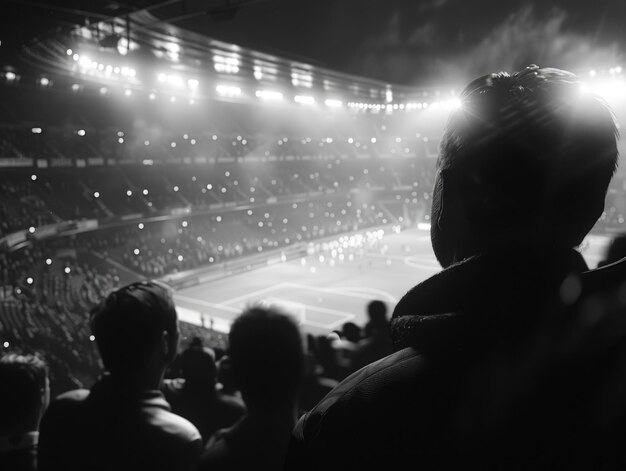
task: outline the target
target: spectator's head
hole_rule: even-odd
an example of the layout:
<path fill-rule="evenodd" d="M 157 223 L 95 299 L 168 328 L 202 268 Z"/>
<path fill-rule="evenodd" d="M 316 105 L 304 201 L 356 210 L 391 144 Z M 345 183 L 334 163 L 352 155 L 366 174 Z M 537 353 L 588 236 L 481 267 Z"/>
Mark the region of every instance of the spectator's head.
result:
<path fill-rule="evenodd" d="M 49 402 L 50 393 L 49 389 L 48 370 L 46 365 L 41 359 L 34 355 L 7 354 L 0 359 L 0 435 L 18 434 L 38 430 L 39 421 Z"/>
<path fill-rule="evenodd" d="M 361 338 L 361 329 L 358 325 L 353 322 L 345 322 L 342 326 L 341 333 L 343 338 L 349 341 L 354 343 L 358 343 Z"/>
<path fill-rule="evenodd" d="M 613 263 L 618 261 L 625 257 L 626 257 L 626 234 L 622 234 L 613 238 L 608 246 L 603 260 L 600 261 L 598 265 L 599 267 Z"/>
<path fill-rule="evenodd" d="M 386 325 L 388 320 L 387 317 L 387 306 L 383 301 L 379 300 L 371 300 L 367 305 L 367 315 L 370 323 L 377 326 L 380 325 Z"/>
<path fill-rule="evenodd" d="M 444 267 L 469 256 L 495 248 L 511 248 L 524 245 L 538 245 L 553 248 L 569 248 L 579 245 L 603 211 L 605 194 L 617 163 L 616 126 L 611 110 L 595 94 L 585 92 L 579 79 L 569 72 L 549 68 L 541 69 L 534 65 L 512 75 L 503 72 L 484 76 L 474 80 L 461 93 L 460 106 L 451 113 L 441 144 L 432 204 L 431 235 L 434 251 L 439 261 Z"/>
<path fill-rule="evenodd" d="M 130 284 L 111 293 L 97 306 L 91 311 L 91 327 L 104 365 L 113 377 L 122 378 L 130 381 L 134 378 L 142 378 L 143 374 L 152 375 L 157 372 L 161 377 L 166 367 L 176 356 L 179 335 L 176 311 L 170 289 L 164 284 L 154 281 L 143 281 Z"/>
<path fill-rule="evenodd" d="M 184 377 L 186 383 L 186 387 L 203 391 L 207 393 L 213 393 L 217 377 L 217 369 L 215 359 L 215 354 L 212 349 L 198 345 L 194 345 L 192 341 L 192 345 L 182 352 L 181 357 L 182 376 Z"/>
<path fill-rule="evenodd" d="M 291 317 L 276 308 L 257 305 L 248 308 L 233 322 L 229 335 L 229 347 L 228 352 L 233 379 L 239 388 L 245 403 L 251 411 L 271 410 L 293 405 L 304 373 L 304 354 L 303 341 L 298 327 Z"/>

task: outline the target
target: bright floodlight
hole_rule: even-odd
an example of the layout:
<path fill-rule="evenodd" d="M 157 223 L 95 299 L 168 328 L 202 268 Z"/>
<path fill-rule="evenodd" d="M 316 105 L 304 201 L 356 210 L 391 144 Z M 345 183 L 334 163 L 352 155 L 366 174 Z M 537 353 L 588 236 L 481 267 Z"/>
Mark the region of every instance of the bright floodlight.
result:
<path fill-rule="evenodd" d="M 338 108 L 342 106 L 343 105 L 342 101 L 335 99 L 326 99 L 325 101 L 325 105 L 332 108 Z"/>
<path fill-rule="evenodd" d="M 188 87 L 192 90 L 196 90 L 197 89 L 199 85 L 199 81 L 196 79 L 189 79 L 187 82 Z"/>
<path fill-rule="evenodd" d="M 225 56 L 217 54 L 213 56 L 214 67 L 217 72 L 224 73 L 235 74 L 239 72 L 239 66 L 240 62 L 237 55 Z"/>
<path fill-rule="evenodd" d="M 228 96 L 233 97 L 240 96 L 241 94 L 241 90 L 240 88 L 235 86 L 221 85 L 217 85 L 216 88 L 216 92 L 221 96 Z"/>
<path fill-rule="evenodd" d="M 314 97 L 305 95 L 296 95 L 293 100 L 297 103 L 311 105 L 315 103 L 315 101 Z"/>
<path fill-rule="evenodd" d="M 268 100 L 277 101 L 282 100 L 283 96 L 283 94 L 279 92 L 270 90 L 257 90 L 256 93 L 257 98 L 259 98 L 264 100 Z"/>
<path fill-rule="evenodd" d="M 313 84 L 313 79 L 311 74 L 307 72 L 299 70 L 293 70 L 291 74 L 291 80 L 293 85 L 302 87 L 311 88 Z"/>
<path fill-rule="evenodd" d="M 585 92 L 594 92 L 605 100 L 610 104 L 614 105 L 616 101 L 624 100 L 626 97 L 626 82 L 620 79 L 614 79 L 614 80 L 598 82 L 584 85 L 581 87 L 581 91 Z"/>
<path fill-rule="evenodd" d="M 118 40 L 117 46 L 117 50 L 120 55 L 126 55 L 128 52 L 129 46 L 129 42 L 127 38 L 123 37 Z"/>
<path fill-rule="evenodd" d="M 80 129 L 77 131 L 77 135 L 82 137 L 86 135 L 86 131 L 84 129 Z"/>

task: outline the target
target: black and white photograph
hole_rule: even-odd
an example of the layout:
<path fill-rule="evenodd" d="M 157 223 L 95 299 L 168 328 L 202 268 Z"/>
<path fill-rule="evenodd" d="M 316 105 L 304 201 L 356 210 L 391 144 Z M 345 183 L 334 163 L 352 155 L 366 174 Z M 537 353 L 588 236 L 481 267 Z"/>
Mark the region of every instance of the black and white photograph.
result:
<path fill-rule="evenodd" d="M 626 470 L 626 171 L 622 156 L 626 151 L 626 0 L 1 0 L 0 5 L 0 471 L 212 471 L 493 470 Z"/>

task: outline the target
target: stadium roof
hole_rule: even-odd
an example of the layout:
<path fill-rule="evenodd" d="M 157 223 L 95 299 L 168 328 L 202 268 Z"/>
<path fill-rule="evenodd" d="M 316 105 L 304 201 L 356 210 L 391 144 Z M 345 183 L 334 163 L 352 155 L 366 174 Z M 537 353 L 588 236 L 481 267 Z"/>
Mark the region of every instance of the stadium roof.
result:
<path fill-rule="evenodd" d="M 134 0 L 112 1 L 82 0 L 6 0 L 1 4 L 2 49 L 15 38 L 20 38 L 22 43 L 46 27 L 92 23 L 138 11 L 149 12 L 161 28 L 169 27 L 193 32 L 252 50 L 395 84 L 439 85 L 453 81 L 463 83 L 476 75 L 495 70 L 517 69 L 530 63 L 576 70 L 600 69 L 623 65 L 626 40 L 622 23 L 626 13 L 626 2 L 619 0 L 592 2 L 573 0 L 512 0 L 504 2 L 497 0 L 327 0 Z"/>

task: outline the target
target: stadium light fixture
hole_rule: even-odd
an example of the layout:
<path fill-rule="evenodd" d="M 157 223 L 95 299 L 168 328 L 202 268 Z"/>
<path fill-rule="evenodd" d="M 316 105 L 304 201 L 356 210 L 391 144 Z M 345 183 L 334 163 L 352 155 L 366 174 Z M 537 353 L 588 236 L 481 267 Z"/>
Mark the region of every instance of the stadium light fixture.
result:
<path fill-rule="evenodd" d="M 311 105 L 315 104 L 315 100 L 314 97 L 306 95 L 297 95 L 293 98 L 295 102 L 300 104 Z"/>
<path fill-rule="evenodd" d="M 255 94 L 257 98 L 268 101 L 279 101 L 283 99 L 283 94 L 279 92 L 271 90 L 257 90 Z"/>
<path fill-rule="evenodd" d="M 313 78 L 311 74 L 307 72 L 299 70 L 293 70 L 291 74 L 291 80 L 293 86 L 298 86 L 307 88 L 311 88 L 313 85 Z"/>
<path fill-rule="evenodd" d="M 217 54 L 213 56 L 214 67 L 216 71 L 220 73 L 235 74 L 239 72 L 239 68 L 240 62 L 238 55 L 229 55 L 229 56 Z"/>
<path fill-rule="evenodd" d="M 343 106 L 343 105 L 342 101 L 335 99 L 326 99 L 325 101 L 325 105 L 330 108 L 339 108 Z"/>
<path fill-rule="evenodd" d="M 241 90 L 239 87 L 226 85 L 217 85 L 216 87 L 216 91 L 220 96 L 229 97 L 236 97 L 241 95 Z"/>

